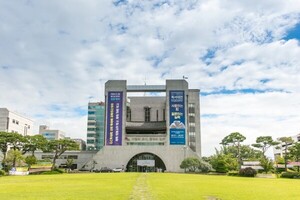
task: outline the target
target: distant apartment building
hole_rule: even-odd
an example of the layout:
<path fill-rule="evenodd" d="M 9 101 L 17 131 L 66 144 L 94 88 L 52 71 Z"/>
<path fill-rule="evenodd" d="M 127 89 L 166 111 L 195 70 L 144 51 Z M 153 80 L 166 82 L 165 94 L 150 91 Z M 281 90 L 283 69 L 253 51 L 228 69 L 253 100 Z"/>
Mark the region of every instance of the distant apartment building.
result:
<path fill-rule="evenodd" d="M 59 130 L 55 130 L 49 129 L 49 127 L 45 125 L 40 125 L 39 130 L 39 134 L 43 135 L 47 140 L 54 140 L 63 139 L 65 138 L 65 134 L 64 132 Z"/>
<path fill-rule="evenodd" d="M 103 102 L 90 102 L 88 105 L 88 110 L 87 131 L 87 150 L 90 151 L 96 151 L 101 149 L 104 145 L 104 123 L 105 107 L 105 103 Z"/>
<path fill-rule="evenodd" d="M 6 108 L 0 108 L 0 131 L 7 132 L 11 132 L 18 133 L 25 136 L 28 135 L 33 135 L 33 120 L 30 119 L 18 113 L 11 111 Z"/>
<path fill-rule="evenodd" d="M 86 149 L 86 142 L 82 139 L 77 138 L 75 139 L 70 139 L 76 142 L 79 146 L 79 150 L 81 151 L 85 151 Z"/>

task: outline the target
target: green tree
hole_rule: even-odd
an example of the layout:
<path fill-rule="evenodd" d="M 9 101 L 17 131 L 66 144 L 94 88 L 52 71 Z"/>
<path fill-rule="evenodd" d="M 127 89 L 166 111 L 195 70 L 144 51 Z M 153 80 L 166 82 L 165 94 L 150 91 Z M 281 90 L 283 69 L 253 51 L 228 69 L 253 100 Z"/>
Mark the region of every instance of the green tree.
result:
<path fill-rule="evenodd" d="M 264 156 L 262 158 L 261 156 L 260 163 L 260 164 L 263 168 L 263 170 L 266 174 L 273 169 L 274 164 L 271 160 Z"/>
<path fill-rule="evenodd" d="M 201 172 L 208 173 L 206 172 L 212 171 L 213 168 L 212 168 L 211 164 L 210 164 L 202 159 L 198 160 L 201 161 L 199 163 L 198 170 Z"/>
<path fill-rule="evenodd" d="M 79 146 L 75 141 L 67 139 L 62 139 L 58 140 L 52 140 L 48 142 L 47 147 L 45 150 L 47 152 L 53 152 L 54 154 L 52 162 L 52 166 L 51 169 L 54 170 L 55 168 L 56 161 L 59 157 L 60 156 L 68 150 L 78 150 L 79 148 Z"/>
<path fill-rule="evenodd" d="M 24 154 L 28 152 L 30 152 L 33 157 L 36 150 L 44 150 L 46 146 L 48 141 L 41 135 L 34 135 L 32 136 L 25 136 L 24 141 L 22 148 L 22 154 Z"/>
<path fill-rule="evenodd" d="M 21 166 L 23 161 L 24 161 L 24 157 L 22 155 L 21 151 L 12 149 L 10 149 L 7 153 L 7 155 L 4 162 L 5 162 L 5 165 L 11 167 Z"/>
<path fill-rule="evenodd" d="M 300 143 L 295 143 L 293 146 L 289 147 L 289 152 L 290 156 L 295 160 L 293 161 L 299 162 L 300 160 Z M 298 165 L 297 170 L 299 173 L 299 167 Z"/>
<path fill-rule="evenodd" d="M 30 155 L 25 158 L 25 162 L 28 166 L 28 171 L 30 169 L 32 165 L 37 163 L 37 159 L 34 155 Z"/>
<path fill-rule="evenodd" d="M 283 137 L 279 138 L 279 141 L 281 141 L 281 146 L 284 147 L 284 159 L 285 171 L 287 171 L 287 164 L 289 156 L 288 150 L 288 146 L 292 144 L 293 144 L 294 141 L 293 140 L 291 137 Z"/>
<path fill-rule="evenodd" d="M 275 141 L 274 141 L 271 136 L 259 136 L 261 137 L 257 137 L 256 142 L 255 144 L 252 144 L 252 146 L 261 150 L 263 155 L 264 157 L 266 152 L 271 146 L 279 145 L 278 144 L 280 143 Z"/>
<path fill-rule="evenodd" d="M 193 157 L 189 157 L 185 159 L 184 159 L 181 164 L 180 167 L 182 169 L 186 169 L 184 170 L 188 169 L 188 171 L 193 172 L 194 172 L 199 168 L 200 162 L 198 158 Z"/>
<path fill-rule="evenodd" d="M 237 161 L 239 165 L 239 169 L 242 163 L 241 154 L 241 143 L 247 138 L 238 132 L 234 132 L 230 134 L 228 136 L 224 137 L 220 144 L 225 145 L 223 146 L 230 145 L 234 146 L 237 150 Z"/>
<path fill-rule="evenodd" d="M 248 145 L 240 145 L 240 156 L 241 160 L 257 160 L 261 158 L 262 154 L 262 152 L 258 150 L 256 150 L 252 148 Z M 233 158 L 238 158 L 238 151 L 236 147 L 232 146 L 223 146 L 220 151 L 226 155 L 232 155 Z"/>
<path fill-rule="evenodd" d="M 72 159 L 67 159 L 66 164 L 68 171 L 68 173 L 71 169 L 73 164 L 74 164 L 74 160 Z"/>
<path fill-rule="evenodd" d="M 20 150 L 24 141 L 24 137 L 21 135 L 17 133 L 4 132 L 0 132 L 0 148 L 3 155 L 3 157 L 2 164 L 4 168 L 6 168 L 5 164 L 5 160 L 8 152 L 7 152 L 9 148 L 15 150 Z M 16 161 L 17 160 L 13 161 L 13 166 L 15 166 Z"/>

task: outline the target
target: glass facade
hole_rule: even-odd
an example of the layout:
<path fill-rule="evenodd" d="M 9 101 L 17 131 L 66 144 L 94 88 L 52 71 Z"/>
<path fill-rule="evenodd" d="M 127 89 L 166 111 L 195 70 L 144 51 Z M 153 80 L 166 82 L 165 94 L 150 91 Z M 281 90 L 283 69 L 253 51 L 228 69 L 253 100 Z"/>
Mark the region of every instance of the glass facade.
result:
<path fill-rule="evenodd" d="M 101 150 L 104 145 L 104 122 L 105 108 L 105 104 L 102 102 L 98 102 L 94 103 L 89 103 L 88 108 L 88 113 L 87 132 L 87 150 L 93 151 L 96 150 Z"/>

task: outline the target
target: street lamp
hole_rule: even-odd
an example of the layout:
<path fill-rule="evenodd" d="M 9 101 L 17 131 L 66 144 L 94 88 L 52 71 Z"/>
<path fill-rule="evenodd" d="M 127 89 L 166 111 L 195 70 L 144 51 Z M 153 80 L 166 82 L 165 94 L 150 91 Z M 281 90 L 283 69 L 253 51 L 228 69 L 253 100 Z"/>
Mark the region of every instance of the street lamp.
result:
<path fill-rule="evenodd" d="M 185 145 L 183 146 L 184 156 L 184 162 L 186 158 L 186 152 L 187 146 Z M 184 171 L 186 174 L 186 167 L 184 167 Z"/>

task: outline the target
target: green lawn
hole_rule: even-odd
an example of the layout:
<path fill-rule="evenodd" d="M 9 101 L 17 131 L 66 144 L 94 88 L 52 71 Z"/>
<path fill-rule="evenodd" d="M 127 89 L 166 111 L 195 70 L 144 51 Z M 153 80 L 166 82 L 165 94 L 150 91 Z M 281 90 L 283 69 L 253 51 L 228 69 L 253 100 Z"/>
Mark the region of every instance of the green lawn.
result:
<path fill-rule="evenodd" d="M 7 199 L 12 200 L 16 199 L 21 200 L 66 199 L 74 200 L 79 199 L 97 200 L 102 199 L 108 200 L 115 199 L 143 199 L 170 200 L 193 199 L 197 200 L 206 199 L 238 200 L 243 199 L 256 200 L 261 199 L 274 200 L 278 199 L 285 200 L 300 199 L 300 180 L 280 179 L 254 178 L 247 178 L 220 176 L 183 174 L 159 173 L 150 173 L 146 174 L 138 173 L 100 173 L 92 174 L 70 174 L 50 175 L 12 176 L 0 177 L 0 199 L 5 200 Z"/>

